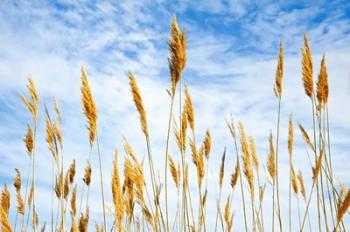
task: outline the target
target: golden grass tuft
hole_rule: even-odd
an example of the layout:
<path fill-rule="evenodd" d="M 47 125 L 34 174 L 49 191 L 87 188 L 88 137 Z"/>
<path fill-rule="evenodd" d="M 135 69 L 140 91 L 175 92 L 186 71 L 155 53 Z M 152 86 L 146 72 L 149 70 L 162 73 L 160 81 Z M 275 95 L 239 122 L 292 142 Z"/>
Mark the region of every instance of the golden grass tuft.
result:
<path fill-rule="evenodd" d="M 5 185 L 2 191 L 1 195 L 0 204 L 2 208 L 6 214 L 7 215 L 9 214 L 10 204 L 10 192 L 7 187 L 6 185 Z"/>
<path fill-rule="evenodd" d="M 139 114 L 140 121 L 142 130 L 145 136 L 148 137 L 149 137 L 147 122 L 145 109 L 144 108 L 142 98 L 138 87 L 134 76 L 132 72 L 130 70 L 129 73 L 129 81 L 131 92 L 132 92 L 133 100 Z"/>
<path fill-rule="evenodd" d="M 314 151 L 315 151 L 315 148 L 313 144 L 310 139 L 310 138 L 307 133 L 305 129 L 299 124 L 299 128 L 302 134 L 302 136 L 304 140 L 310 148 Z"/>
<path fill-rule="evenodd" d="M 301 49 L 302 53 L 302 70 L 303 82 L 306 95 L 311 98 L 313 97 L 314 86 L 313 73 L 313 68 L 311 51 L 309 45 L 308 39 L 306 33 L 304 33 L 304 48 Z"/>
<path fill-rule="evenodd" d="M 316 94 L 318 102 L 318 106 L 319 110 L 321 108 L 327 103 L 328 99 L 329 92 L 328 81 L 328 77 L 326 65 L 325 60 L 325 56 L 324 54 L 322 58 L 320 70 L 317 83 L 317 94 Z"/>
<path fill-rule="evenodd" d="M 243 154 L 242 156 L 243 164 L 243 168 L 244 166 L 243 172 L 245 175 L 248 182 L 250 191 L 253 199 L 254 197 L 254 179 L 252 165 L 251 157 L 250 153 L 247 138 L 244 129 L 244 127 L 242 122 L 240 122 L 239 125 L 240 136 L 241 146 Z"/>
<path fill-rule="evenodd" d="M 302 173 L 303 172 L 299 171 L 298 177 L 297 177 L 299 182 L 300 188 L 300 192 L 303 198 L 306 199 L 306 191 L 304 182 L 303 178 Z"/>
<path fill-rule="evenodd" d="M 112 184 L 112 194 L 113 202 L 115 209 L 115 217 L 116 227 L 117 231 L 121 232 L 122 231 L 122 227 L 124 211 L 124 201 L 123 196 L 121 183 L 119 175 L 118 160 L 118 153 L 116 149 L 113 164 L 112 181 L 111 186 Z"/>
<path fill-rule="evenodd" d="M 298 184 L 296 175 L 293 165 L 291 167 L 291 178 L 292 186 L 293 190 L 296 195 L 298 194 Z"/>
<path fill-rule="evenodd" d="M 30 100 L 27 98 L 22 94 L 20 94 L 20 97 L 22 101 L 32 115 L 33 119 L 36 121 L 38 115 L 39 103 L 39 99 L 38 94 L 33 80 L 30 76 L 27 80 L 27 87 L 31 100 Z"/>
<path fill-rule="evenodd" d="M 259 161 L 256 149 L 256 144 L 255 146 L 254 138 L 251 136 L 250 135 L 248 139 L 249 141 L 249 147 L 251 152 L 252 162 L 253 165 L 256 171 L 256 172 L 258 176 L 259 170 Z"/>
<path fill-rule="evenodd" d="M 240 167 L 238 162 L 237 162 L 234 170 L 231 175 L 231 177 L 230 184 L 233 189 L 236 186 L 238 178 L 240 174 Z"/>
<path fill-rule="evenodd" d="M 178 170 L 174 160 L 173 159 L 169 153 L 168 155 L 169 163 L 169 167 L 172 177 L 177 188 L 179 188 L 180 182 L 179 170 Z"/>
<path fill-rule="evenodd" d="M 80 218 L 78 227 L 79 231 L 80 232 L 87 232 L 88 230 L 89 214 L 89 208 L 87 208 L 85 214 L 82 214 Z"/>
<path fill-rule="evenodd" d="M 350 190 L 347 190 L 347 192 L 344 199 L 341 203 L 337 213 L 337 223 L 339 223 L 342 219 L 345 214 L 348 210 L 350 206 Z"/>
<path fill-rule="evenodd" d="M 81 97 L 83 109 L 83 111 L 87 119 L 88 124 L 90 146 L 92 146 L 96 136 L 97 124 L 97 111 L 94 99 L 93 98 L 91 89 L 88 81 L 86 72 L 84 68 L 82 66 L 81 71 L 81 78 L 82 82 L 81 89 Z"/>
<path fill-rule="evenodd" d="M 186 63 L 186 36 L 185 31 L 181 32 L 178 26 L 176 19 L 174 16 L 171 25 L 171 37 L 168 41 L 168 44 L 170 53 L 169 66 L 171 77 L 171 84 L 172 96 L 174 96 L 178 82 L 179 82 L 182 73 Z"/>
<path fill-rule="evenodd" d="M 275 150 L 274 146 L 272 133 L 270 133 L 269 140 L 269 153 L 267 163 L 267 168 L 271 178 L 273 179 L 271 180 L 275 180 L 276 174 L 275 156 Z"/>
<path fill-rule="evenodd" d="M 277 67 L 276 72 L 276 76 L 275 87 L 275 91 L 278 98 L 281 98 L 282 92 L 282 88 L 283 70 L 283 44 L 284 43 L 280 42 L 279 54 Z"/>
<path fill-rule="evenodd" d="M 85 171 L 83 179 L 84 183 L 88 186 L 90 185 L 91 181 L 91 179 L 92 171 L 90 162 L 88 162 L 86 168 L 85 166 Z"/>
<path fill-rule="evenodd" d="M 194 109 L 192 101 L 187 85 L 185 87 L 185 109 L 187 117 L 187 120 L 192 131 L 194 131 L 195 126 L 194 113 Z"/>
<path fill-rule="evenodd" d="M 324 153 L 324 152 L 323 148 L 321 148 L 319 157 L 318 157 L 315 167 L 312 168 L 313 174 L 313 182 L 316 183 L 320 172 L 321 172 L 323 159 Z"/>
<path fill-rule="evenodd" d="M 219 174 L 219 184 L 220 188 L 222 187 L 223 183 L 225 168 L 225 164 L 226 152 L 226 148 L 225 148 L 222 156 L 220 169 Z"/>
<path fill-rule="evenodd" d="M 293 120 L 292 113 L 290 116 L 289 122 L 288 139 L 288 150 L 290 158 L 291 160 L 293 151 L 294 135 Z"/>
<path fill-rule="evenodd" d="M 21 176 L 20 172 L 17 168 L 15 169 L 16 175 L 13 180 L 13 184 L 16 190 L 16 191 L 20 191 L 21 189 L 21 182 L 22 184 L 21 180 Z"/>
<path fill-rule="evenodd" d="M 31 155 L 32 153 L 32 152 L 34 145 L 33 131 L 30 125 L 28 124 L 27 128 L 27 132 L 23 140 L 25 144 L 28 154 Z"/>
<path fill-rule="evenodd" d="M 0 215 L 1 231 L 4 232 L 12 232 L 11 224 L 5 209 L 4 210 L 2 206 L 0 206 Z"/>

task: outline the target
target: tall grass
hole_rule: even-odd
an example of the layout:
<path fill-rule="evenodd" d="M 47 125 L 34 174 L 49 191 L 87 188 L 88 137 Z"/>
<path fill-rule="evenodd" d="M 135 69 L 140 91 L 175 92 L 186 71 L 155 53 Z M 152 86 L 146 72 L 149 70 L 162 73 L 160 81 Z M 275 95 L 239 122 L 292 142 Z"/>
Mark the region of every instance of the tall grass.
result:
<path fill-rule="evenodd" d="M 170 87 L 168 91 L 170 98 L 168 123 L 165 137 L 164 170 L 163 174 L 155 168 L 151 142 L 151 132 L 148 125 L 146 110 L 136 78 L 132 72 L 128 73 L 131 94 L 139 117 L 141 131 L 144 137 L 147 149 L 148 167 L 144 166 L 126 138 L 124 138 L 124 162 L 121 170 L 118 150 L 115 151 L 109 191 L 112 195 L 112 202 L 106 202 L 102 162 L 98 132 L 98 111 L 85 69 L 81 68 L 81 91 L 82 109 L 87 121 L 88 144 L 90 151 L 82 181 L 76 180 L 76 160 L 72 161 L 68 169 L 64 169 L 65 156 L 63 150 L 64 146 L 61 128 L 63 119 L 56 98 L 53 102 L 53 115 L 45 105 L 46 142 L 48 149 L 52 155 L 51 192 L 51 212 L 50 231 L 89 231 L 93 230 L 106 232 L 111 231 L 212 231 L 226 231 L 239 230 L 241 223 L 245 231 L 268 231 L 267 225 L 271 224 L 271 230 L 305 230 L 307 221 L 309 231 L 312 230 L 311 220 L 317 221 L 319 231 L 347 231 L 343 220 L 349 212 L 350 202 L 350 190 L 338 187 L 335 183 L 333 173 L 328 105 L 329 89 L 325 55 L 322 59 L 317 82 L 314 81 L 312 55 L 306 33 L 302 50 L 302 79 L 306 95 L 311 100 L 312 138 L 300 123 L 299 128 L 307 150 L 312 152 L 314 159 L 310 159 L 310 169 L 312 176 L 310 190 L 307 191 L 301 171 L 297 172 L 298 164 L 293 161 L 293 150 L 295 134 L 292 113 L 289 119 L 289 129 L 286 135 L 280 133 L 282 97 L 283 88 L 284 50 L 282 41 L 279 48 L 275 81 L 273 89 L 277 98 L 277 117 L 275 139 L 271 129 L 267 143 L 269 148 L 265 166 L 259 162 L 259 154 L 253 136 L 248 133 L 242 121 L 227 120 L 228 131 L 231 133 L 235 154 L 231 157 L 225 146 L 217 176 L 218 185 L 212 186 L 208 180 L 209 174 L 213 167 L 211 159 L 212 135 L 207 129 L 202 141 L 197 141 L 195 109 L 189 89 L 185 84 L 184 70 L 186 63 L 186 35 L 184 29 L 181 32 L 174 16 L 170 29 L 169 50 Z M 23 192 L 21 171 L 16 169 L 13 184 L 16 196 L 15 220 L 10 219 L 10 192 L 7 186 L 3 187 L 0 200 L 0 216 L 1 232 L 38 230 L 45 231 L 46 223 L 39 220 L 36 205 L 36 163 L 35 159 L 39 108 L 39 97 L 33 80 L 29 77 L 27 85 L 29 98 L 21 93 L 20 97 L 31 116 L 33 122 L 29 123 L 23 140 L 29 158 L 28 169 L 22 172 L 27 174 Z M 289 169 L 288 220 L 282 217 L 283 204 L 280 203 L 280 185 L 285 184 L 279 182 L 279 152 L 282 148 L 288 150 L 289 158 Z M 103 225 L 98 225 L 90 220 L 90 209 L 89 195 L 92 173 L 97 168 L 99 177 Z M 168 174 L 170 174 L 176 189 L 175 208 L 169 208 L 169 195 Z M 189 185 L 190 168 L 195 170 L 197 184 L 196 189 Z M 170 151 L 170 140 L 176 141 L 179 156 L 171 156 Z M 208 208 L 209 194 L 216 194 L 214 208 Z M 278 145 L 283 135 L 288 139 L 288 147 L 284 148 Z M 97 154 L 98 166 L 91 166 L 95 150 Z M 318 211 L 315 219 L 309 212 L 313 206 Z M 233 158 L 236 163 L 234 167 L 229 167 L 227 161 Z M 208 217 L 215 214 L 215 225 L 211 225 Z M 271 186 L 271 196 L 265 196 L 265 190 Z M 179 115 L 174 115 L 175 104 L 179 105 Z M 269 208 L 273 215 L 264 215 L 263 206 L 265 210 Z M 235 190 L 238 186 L 240 190 L 239 199 L 235 195 Z M 107 215 L 107 205 L 113 205 L 113 209 Z M 235 212 L 232 205 L 236 205 L 243 210 Z M 261 175 L 261 171 L 266 167 L 268 175 Z M 297 209 L 297 218 L 292 213 L 292 207 Z M 266 198 L 271 199 L 271 205 L 264 204 Z M 227 187 L 232 191 L 225 196 Z M 231 175 L 226 174 L 228 169 L 232 170 Z M 82 185 L 80 193 L 76 185 Z M 114 222 L 110 225 L 106 225 L 109 220 Z M 297 207 L 292 202 L 297 200 Z M 157 161 L 161 158 L 157 153 Z"/>

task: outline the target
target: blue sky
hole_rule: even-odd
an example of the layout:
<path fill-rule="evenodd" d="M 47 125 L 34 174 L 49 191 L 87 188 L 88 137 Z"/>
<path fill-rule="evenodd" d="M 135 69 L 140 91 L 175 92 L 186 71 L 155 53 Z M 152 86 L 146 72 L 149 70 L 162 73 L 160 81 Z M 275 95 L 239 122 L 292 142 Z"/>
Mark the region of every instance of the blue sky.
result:
<path fill-rule="evenodd" d="M 310 103 L 303 91 L 301 78 L 300 49 L 303 45 L 303 32 L 308 32 L 314 60 L 315 78 L 318 73 L 321 57 L 325 52 L 330 82 L 330 103 L 334 161 L 337 177 L 349 186 L 348 158 L 350 146 L 350 109 L 347 105 L 350 97 L 350 3 L 346 1 L 226 1 L 220 0 L 198 1 L 82 1 L 5 1 L 0 2 L 0 154 L 0 181 L 10 185 L 16 166 L 25 172 L 28 162 L 22 140 L 29 116 L 19 100 L 18 93 L 25 90 L 25 80 L 31 74 L 37 85 L 42 105 L 46 103 L 52 110 L 52 97 L 56 96 L 62 109 L 66 165 L 74 158 L 78 160 L 78 176 L 81 178 L 88 152 L 88 140 L 80 104 L 80 65 L 86 68 L 99 112 L 99 125 L 107 188 L 109 184 L 114 147 L 122 151 L 122 136 L 126 136 L 141 158 L 146 154 L 145 147 L 137 142 L 143 139 L 128 85 L 127 70 L 134 71 L 143 96 L 151 130 L 152 144 L 155 155 L 163 158 L 168 108 L 168 98 L 165 90 L 169 85 L 167 40 L 169 36 L 169 27 L 173 14 L 177 17 L 180 27 L 186 28 L 188 60 L 184 76 L 193 97 L 196 113 L 198 137 L 202 137 L 208 127 L 213 133 L 213 150 L 209 176 L 210 184 L 215 184 L 222 150 L 226 146 L 228 150 L 227 177 L 235 165 L 233 147 L 224 121 L 232 112 L 236 120 L 241 120 L 246 124 L 247 133 L 255 137 L 261 162 L 265 164 L 269 131 L 275 131 L 276 111 L 277 103 L 272 91 L 276 69 L 279 41 L 283 40 L 285 48 L 285 68 L 281 131 L 281 170 L 288 166 L 286 143 L 289 113 L 293 113 L 295 121 L 305 125 L 307 130 L 311 130 Z M 45 143 L 44 120 L 41 114 L 39 123 L 38 170 L 39 199 L 46 199 L 39 203 L 43 206 L 51 199 L 46 194 L 50 186 L 45 174 L 50 172 L 51 157 Z M 310 179 L 311 173 L 306 157 L 305 147 L 299 133 L 296 133 L 295 162 L 296 168 L 302 170 L 306 178 Z M 97 205 L 99 201 L 97 175 L 91 192 L 92 218 L 99 222 Z M 240 205 L 234 204 L 236 222 L 242 219 Z M 288 198 L 288 185 L 281 187 L 284 200 Z M 171 153 L 179 159 L 173 140 Z M 49 213 L 47 208 L 40 207 L 39 214 Z M 216 193 L 212 192 L 209 196 L 214 204 Z M 288 179 L 287 173 L 282 174 L 281 179 Z M 163 162 L 155 164 L 162 170 Z M 49 220 L 42 215 L 42 221 Z M 267 206 L 272 202 L 266 199 Z"/>

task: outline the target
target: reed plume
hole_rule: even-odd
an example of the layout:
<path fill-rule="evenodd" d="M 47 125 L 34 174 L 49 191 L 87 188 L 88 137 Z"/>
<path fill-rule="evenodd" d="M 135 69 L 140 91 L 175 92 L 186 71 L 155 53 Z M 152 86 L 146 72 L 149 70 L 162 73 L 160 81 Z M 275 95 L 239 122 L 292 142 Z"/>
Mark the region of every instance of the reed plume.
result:
<path fill-rule="evenodd" d="M 6 214 L 7 215 L 9 214 L 10 204 L 10 193 L 6 185 L 5 185 L 2 191 L 1 195 L 0 204 L 2 208 Z"/>
<path fill-rule="evenodd" d="M 337 213 L 337 225 L 338 225 L 344 216 L 345 214 L 348 210 L 350 206 L 350 190 L 347 190 L 347 192 L 344 199 L 341 203 Z"/>
<path fill-rule="evenodd" d="M 117 231 L 122 232 L 122 228 L 124 209 L 124 201 L 123 196 L 121 183 L 119 175 L 118 160 L 118 152 L 119 151 L 115 150 L 115 156 L 113 164 L 112 181 L 112 194 L 113 202 L 115 209 L 115 219 L 116 227 Z"/>
<path fill-rule="evenodd" d="M 83 179 L 84 183 L 88 186 L 90 185 L 91 181 L 91 179 L 92 171 L 90 162 L 88 162 L 86 168 L 85 166 L 85 171 Z"/>
<path fill-rule="evenodd" d="M 78 225 L 79 232 L 87 232 L 88 230 L 89 214 L 89 208 L 87 208 L 85 214 L 82 214 L 79 221 L 79 227 Z"/>
<path fill-rule="evenodd" d="M 192 131 L 194 131 L 195 124 L 194 115 L 194 109 L 191 97 L 189 93 L 189 91 L 187 85 L 185 87 L 185 111 L 187 116 L 187 120 Z"/>
<path fill-rule="evenodd" d="M 254 140 L 255 139 L 251 136 L 249 136 L 249 147 L 251 152 L 252 162 L 253 165 L 256 171 L 258 177 L 259 173 L 259 160 L 257 155 L 256 146 Z"/>
<path fill-rule="evenodd" d="M 239 126 L 241 142 L 241 146 L 243 154 L 242 156 L 243 164 L 243 168 L 244 166 L 243 172 L 245 175 L 248 182 L 250 191 L 251 192 L 252 200 L 254 197 L 254 180 L 252 166 L 251 157 L 248 144 L 247 137 L 246 137 L 243 124 L 240 121 Z"/>
<path fill-rule="evenodd" d="M 288 139 L 288 150 L 290 158 L 291 160 L 292 158 L 293 149 L 294 139 L 294 133 L 293 122 L 293 118 L 291 114 L 290 117 L 289 122 Z"/>
<path fill-rule="evenodd" d="M 33 150 L 34 144 L 33 131 L 30 125 L 28 123 L 27 127 L 27 129 L 28 127 L 27 132 L 23 140 L 25 144 L 28 154 L 31 156 Z"/>
<path fill-rule="evenodd" d="M 284 43 L 280 42 L 279 54 L 277 67 L 276 72 L 276 77 L 274 89 L 277 97 L 280 98 L 281 98 L 282 92 L 282 88 L 283 70 L 283 49 L 283 44 Z"/>
<path fill-rule="evenodd" d="M 313 68 L 311 52 L 309 45 L 309 44 L 306 32 L 305 34 L 304 32 L 304 48 L 301 49 L 302 55 L 302 72 L 304 88 L 305 92 L 308 97 L 313 98 L 314 85 L 313 76 Z"/>
<path fill-rule="evenodd" d="M 70 166 L 68 170 L 69 183 L 72 184 L 74 182 L 74 178 L 76 173 L 76 162 L 74 158 L 73 161 Z"/>
<path fill-rule="evenodd" d="M 88 81 L 86 72 L 84 68 L 82 66 L 81 71 L 81 78 L 82 82 L 81 89 L 81 97 L 83 109 L 83 113 L 85 114 L 88 123 L 89 137 L 90 146 L 92 146 L 96 136 L 97 124 L 97 111 L 94 99 L 93 98 L 91 89 Z"/>
<path fill-rule="evenodd" d="M 291 166 L 291 181 L 294 193 L 297 194 L 298 194 L 298 184 L 296 174 L 293 166 Z"/>
<path fill-rule="evenodd" d="M 225 148 L 222 156 L 220 169 L 219 174 L 219 185 L 221 189 L 222 186 L 224 177 L 225 165 L 226 152 L 226 148 Z"/>
<path fill-rule="evenodd" d="M 230 184 L 233 189 L 236 186 L 238 178 L 240 174 L 240 167 L 238 161 L 237 163 L 234 170 L 231 175 L 231 177 Z"/>
<path fill-rule="evenodd" d="M 313 182 L 316 183 L 318 178 L 318 176 L 321 171 L 322 165 L 322 163 L 324 152 L 323 148 L 321 148 L 319 157 L 318 157 L 315 167 L 312 168 L 313 174 Z"/>
<path fill-rule="evenodd" d="M 178 26 L 176 19 L 174 16 L 171 25 L 171 38 L 168 40 L 168 44 L 170 53 L 169 66 L 171 77 L 171 90 L 172 96 L 174 96 L 178 82 L 179 82 L 182 73 L 186 63 L 186 35 L 185 30 L 181 32 Z"/>
<path fill-rule="evenodd" d="M 311 141 L 310 138 L 307 133 L 305 129 L 299 124 L 299 128 L 302 134 L 302 136 L 304 140 L 310 148 L 314 151 L 315 151 L 315 147 Z"/>
<path fill-rule="evenodd" d="M 71 200 L 70 199 L 71 210 L 71 214 L 74 222 L 75 218 L 77 211 L 76 197 L 77 193 L 77 185 L 75 185 L 72 191 Z"/>
<path fill-rule="evenodd" d="M 16 168 L 15 167 L 16 175 L 13 180 L 13 184 L 17 192 L 21 190 L 21 182 L 22 184 L 21 180 L 21 176 L 20 171 Z"/>
<path fill-rule="evenodd" d="M 306 200 L 306 193 L 305 186 L 303 178 L 301 171 L 299 171 L 298 178 L 299 183 L 300 187 L 300 192 L 303 198 Z"/>
<path fill-rule="evenodd" d="M 317 92 L 316 94 L 318 102 L 318 108 L 320 109 L 327 103 L 328 99 L 329 91 L 328 82 L 328 78 L 327 69 L 325 61 L 325 53 L 322 58 L 320 70 L 317 83 Z"/>
<path fill-rule="evenodd" d="M 11 224 L 9 218 L 8 219 L 8 214 L 6 213 L 6 209 L 2 209 L 4 208 L 1 206 L 0 207 L 0 215 L 1 231 L 4 232 L 12 232 Z"/>
<path fill-rule="evenodd" d="M 142 98 L 138 87 L 134 76 L 132 72 L 130 70 L 129 72 L 129 81 L 130 87 L 135 105 L 139 114 L 140 121 L 142 130 L 145 136 L 148 137 L 149 137 L 147 122 L 145 109 L 144 108 Z"/>
<path fill-rule="evenodd" d="M 169 161 L 169 168 L 175 184 L 177 188 L 179 188 L 180 182 L 179 170 L 178 170 L 174 160 L 173 159 L 169 153 L 168 157 Z"/>
<path fill-rule="evenodd" d="M 20 97 L 22 101 L 27 108 L 30 113 L 31 113 L 34 120 L 35 122 L 36 120 L 38 115 L 39 103 L 39 99 L 38 95 L 33 79 L 30 77 L 28 77 L 27 82 L 27 88 L 31 99 L 26 98 L 23 94 L 20 94 Z"/>

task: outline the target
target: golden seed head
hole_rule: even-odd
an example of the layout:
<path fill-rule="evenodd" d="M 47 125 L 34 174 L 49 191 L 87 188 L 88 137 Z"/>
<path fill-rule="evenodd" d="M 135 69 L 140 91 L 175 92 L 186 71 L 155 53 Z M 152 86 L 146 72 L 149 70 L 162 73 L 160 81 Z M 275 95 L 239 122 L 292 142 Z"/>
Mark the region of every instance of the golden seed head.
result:
<path fill-rule="evenodd" d="M 16 190 L 16 191 L 20 191 L 21 189 L 21 175 L 18 169 L 16 167 L 15 172 L 16 170 L 16 175 L 13 180 L 13 184 Z"/>
<path fill-rule="evenodd" d="M 239 162 L 237 162 L 235 168 L 234 172 L 231 175 L 231 179 L 230 184 L 233 189 L 237 183 L 238 178 L 240 174 L 240 167 Z"/>
<path fill-rule="evenodd" d="M 6 185 L 5 185 L 2 191 L 1 195 L 0 204 L 2 208 L 6 214 L 7 215 L 8 215 L 10 207 L 10 193 Z"/>
<path fill-rule="evenodd" d="M 75 185 L 73 189 L 70 202 L 71 206 L 71 214 L 73 218 L 75 218 L 77 210 L 76 207 L 76 199 L 77 189 L 77 185 Z"/>
<path fill-rule="evenodd" d="M 226 147 L 225 149 L 222 156 L 220 169 L 219 176 L 219 184 L 220 188 L 222 187 L 224 176 L 225 163 L 226 153 Z"/>
<path fill-rule="evenodd" d="M 28 154 L 31 156 L 34 145 L 34 138 L 33 131 L 30 125 L 28 123 L 27 129 L 28 127 L 27 132 L 23 140 L 25 144 Z"/>
<path fill-rule="evenodd" d="M 322 163 L 324 152 L 324 148 L 322 147 L 320 151 L 320 154 L 317 160 L 315 167 L 313 169 L 313 181 L 315 184 L 317 180 L 320 172 L 322 168 Z"/>
<path fill-rule="evenodd" d="M 205 156 L 207 159 L 208 161 L 210 153 L 211 149 L 212 140 L 211 139 L 211 135 L 209 130 L 207 130 L 205 136 L 204 143 L 203 141 L 204 147 L 204 152 Z"/>
<path fill-rule="evenodd" d="M 4 232 L 12 232 L 11 224 L 5 209 L 4 210 L 2 206 L 0 206 L 0 215 L 1 231 Z"/>
<path fill-rule="evenodd" d="M 88 186 L 90 185 L 91 181 L 91 177 L 92 171 L 90 162 L 88 162 L 86 167 L 85 169 L 85 173 L 83 179 L 84 183 Z"/>
<path fill-rule="evenodd" d="M 301 171 L 299 171 L 298 177 L 300 188 L 300 192 L 304 199 L 306 199 L 306 191 L 303 178 Z"/>
<path fill-rule="evenodd" d="M 252 157 L 252 161 L 258 176 L 259 170 L 259 160 L 257 155 L 256 146 L 254 140 L 252 136 L 249 136 L 249 145 Z"/>
<path fill-rule="evenodd" d="M 269 152 L 267 164 L 268 171 L 270 175 L 274 182 L 276 175 L 275 157 L 275 149 L 274 147 L 272 133 L 270 133 L 269 140 Z"/>
<path fill-rule="evenodd" d="M 71 185 L 74 181 L 74 179 L 76 172 L 76 162 L 74 158 L 73 161 L 70 166 L 68 170 L 69 176 L 69 182 Z"/>
<path fill-rule="evenodd" d="M 292 113 L 290 116 L 289 123 L 288 140 L 288 150 L 290 157 L 291 159 L 292 157 L 293 148 L 294 138 L 294 133 L 293 122 Z"/>
<path fill-rule="evenodd" d="M 20 94 L 20 97 L 22 101 L 32 115 L 32 116 L 35 121 L 37 120 L 39 104 L 39 99 L 36 88 L 34 82 L 30 76 L 27 80 L 27 88 L 31 98 L 31 100 L 28 100 L 24 95 Z"/>
<path fill-rule="evenodd" d="M 121 232 L 122 230 L 124 207 L 123 195 L 121 183 L 119 175 L 118 160 L 118 152 L 119 151 L 115 150 L 115 156 L 113 164 L 112 183 L 112 196 L 115 209 L 115 220 L 117 224 L 117 231 Z"/>
<path fill-rule="evenodd" d="M 305 129 L 299 124 L 299 128 L 301 132 L 304 139 L 304 140 L 310 148 L 314 151 L 315 151 L 315 148 L 313 144 L 310 139 L 310 138 L 307 133 Z"/>
<path fill-rule="evenodd" d="M 186 36 L 185 31 L 181 32 L 178 26 L 176 19 L 176 17 L 174 17 L 171 24 L 171 37 L 168 41 L 168 43 L 170 54 L 169 65 L 172 85 L 171 86 L 172 93 L 172 97 L 175 95 L 176 87 L 181 77 L 181 75 L 185 66 L 186 62 Z"/>
<path fill-rule="evenodd" d="M 318 108 L 320 109 L 327 103 L 328 99 L 329 92 L 328 81 L 328 77 L 327 70 L 325 62 L 325 55 L 323 55 L 321 63 L 320 71 L 319 73 L 317 85 L 317 92 Z"/>
<path fill-rule="evenodd" d="M 25 211 L 25 205 L 22 197 L 19 190 L 18 192 L 17 190 L 16 195 L 17 206 L 16 209 L 17 207 L 17 212 L 20 214 L 24 215 Z"/>
<path fill-rule="evenodd" d="M 277 97 L 281 98 L 282 92 L 282 88 L 283 70 L 283 45 L 281 41 L 280 43 L 279 54 L 277 67 L 276 72 L 276 79 L 275 88 L 274 88 L 276 92 Z"/>
<path fill-rule="evenodd" d="M 298 194 L 298 188 L 297 179 L 294 168 L 295 167 L 291 166 L 291 181 L 293 190 L 295 194 Z"/>
<path fill-rule="evenodd" d="M 89 208 L 87 207 L 85 214 L 85 215 L 82 214 L 79 221 L 79 227 L 78 225 L 79 232 L 87 232 L 88 230 L 89 213 Z"/>
<path fill-rule="evenodd" d="M 190 127 L 193 132 L 194 130 L 195 125 L 194 114 L 194 109 L 191 97 L 189 93 L 189 91 L 187 85 L 185 87 L 185 106 L 187 117 L 188 122 Z"/>
<path fill-rule="evenodd" d="M 243 154 L 242 157 L 244 170 L 243 171 L 247 179 L 251 193 L 252 198 L 254 198 L 254 182 L 253 171 L 251 163 L 251 158 L 249 149 L 246 135 L 244 129 L 243 123 L 241 121 L 239 124 L 241 146 Z"/>
<path fill-rule="evenodd" d="M 169 164 L 170 171 L 174 181 L 177 188 L 179 188 L 180 180 L 178 175 L 179 171 L 178 173 L 177 167 L 173 159 L 170 154 L 168 154 Z"/>
<path fill-rule="evenodd" d="M 142 130 L 145 136 L 147 137 L 149 136 L 147 123 L 146 114 L 143 103 L 139 88 L 138 87 L 134 76 L 132 72 L 129 71 L 129 81 L 131 91 L 133 96 L 133 100 L 138 111 L 141 125 Z"/>
<path fill-rule="evenodd" d="M 344 199 L 340 205 L 339 210 L 338 208 L 337 219 L 338 223 L 340 222 L 345 214 L 348 210 L 350 206 L 350 190 L 347 190 L 347 192 Z"/>
<path fill-rule="evenodd" d="M 89 140 L 91 147 L 96 137 L 97 123 L 97 111 L 94 99 L 93 98 L 91 89 L 89 85 L 86 72 L 82 66 L 81 70 L 81 74 L 82 74 L 81 78 L 82 82 L 81 89 L 81 96 L 83 111 L 87 119 L 88 124 L 89 136 Z"/>
<path fill-rule="evenodd" d="M 302 53 L 302 70 L 303 82 L 306 95 L 311 98 L 313 97 L 314 86 L 313 75 L 313 68 L 311 52 L 309 45 L 308 40 L 306 33 L 304 33 L 304 48 L 301 49 Z"/>

